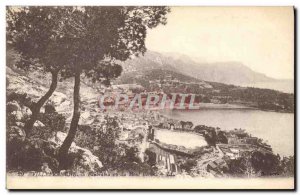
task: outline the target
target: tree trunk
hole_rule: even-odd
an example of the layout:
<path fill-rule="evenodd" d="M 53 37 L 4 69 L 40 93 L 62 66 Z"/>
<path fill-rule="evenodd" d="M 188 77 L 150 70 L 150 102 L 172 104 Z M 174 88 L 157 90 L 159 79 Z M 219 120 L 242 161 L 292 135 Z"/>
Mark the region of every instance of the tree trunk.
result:
<path fill-rule="evenodd" d="M 74 106 L 73 115 L 68 134 L 60 148 L 59 151 L 58 157 L 60 165 L 59 165 L 61 169 L 64 169 L 65 168 L 67 159 L 68 151 L 71 145 L 74 140 L 76 133 L 80 116 L 80 74 L 81 73 L 77 72 L 75 74 L 75 80 L 73 96 Z"/>
<path fill-rule="evenodd" d="M 30 118 L 26 123 L 24 127 L 24 131 L 25 131 L 27 137 L 30 136 L 33 126 L 37 119 L 39 114 L 40 114 L 40 109 L 51 96 L 55 90 L 57 86 L 58 80 L 58 72 L 60 71 L 53 71 L 52 73 L 51 71 L 52 77 L 52 79 L 50 87 L 46 94 L 39 99 L 38 102 L 34 103 L 30 109 L 31 109 L 32 114 Z"/>

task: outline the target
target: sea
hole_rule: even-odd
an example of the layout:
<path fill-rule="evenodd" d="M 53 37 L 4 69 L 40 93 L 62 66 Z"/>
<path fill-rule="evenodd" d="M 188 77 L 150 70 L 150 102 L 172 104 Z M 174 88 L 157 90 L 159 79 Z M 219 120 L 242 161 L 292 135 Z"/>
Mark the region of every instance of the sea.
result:
<path fill-rule="evenodd" d="M 230 108 L 228 107 L 224 109 L 214 108 L 205 108 L 197 110 L 165 110 L 161 111 L 161 114 L 174 119 L 193 122 L 194 126 L 199 125 L 203 125 L 222 128 L 220 130 L 227 130 L 240 129 L 238 128 L 244 129 L 251 135 L 256 137 L 261 138 L 271 145 L 274 153 L 283 156 L 289 156 L 294 155 L 294 113 L 283 113 L 267 111 L 263 111 L 255 109 L 249 108 Z M 175 134 L 179 136 L 181 134 Z"/>

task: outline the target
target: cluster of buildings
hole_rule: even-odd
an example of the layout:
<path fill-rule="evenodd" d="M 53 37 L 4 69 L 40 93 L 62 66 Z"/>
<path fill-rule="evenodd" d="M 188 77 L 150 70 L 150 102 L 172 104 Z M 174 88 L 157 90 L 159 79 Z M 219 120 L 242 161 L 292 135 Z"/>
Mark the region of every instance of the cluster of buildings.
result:
<path fill-rule="evenodd" d="M 205 135 L 207 132 L 216 131 L 217 134 L 221 129 L 202 125 L 198 125 L 196 129 L 190 121 L 181 121 L 168 118 L 160 114 L 156 111 L 146 110 L 138 112 L 132 111 L 128 112 L 110 111 L 105 114 L 97 115 L 95 118 L 93 112 L 90 115 L 82 113 L 83 121 L 89 121 L 92 116 L 93 120 L 92 125 L 96 125 L 102 123 L 106 114 L 115 118 L 118 122 L 121 130 L 120 136 L 118 141 L 127 145 L 138 148 L 138 154 L 142 161 L 146 161 L 152 165 L 157 167 L 160 174 L 167 175 L 175 175 L 183 173 L 180 166 L 181 162 L 179 157 L 183 155 L 185 159 L 193 158 L 194 159 L 199 157 L 200 160 L 206 161 L 205 165 L 199 166 L 202 174 L 215 176 L 222 175 L 228 167 L 224 159 L 227 158 L 232 160 L 240 158 L 244 152 L 261 148 L 266 152 L 271 151 L 271 147 L 261 142 L 263 141 L 246 133 L 245 130 L 237 129 L 230 131 L 223 131 L 228 141 L 227 143 L 217 143 L 218 151 L 212 147 L 207 147 L 203 149 L 199 148 L 199 152 L 177 145 L 166 144 L 155 139 L 155 129 L 159 128 L 163 129 L 167 129 L 171 131 L 185 131 Z"/>
<path fill-rule="evenodd" d="M 159 90 L 163 88 L 168 88 L 172 87 L 181 88 L 186 88 L 188 87 L 193 88 L 197 88 L 201 89 L 206 88 L 212 88 L 211 86 L 204 82 L 200 81 L 197 82 L 193 81 L 186 81 L 186 82 L 178 80 L 177 78 L 172 77 L 172 75 L 168 75 L 165 77 L 160 79 L 152 80 L 149 81 L 150 89 L 157 90 Z"/>
<path fill-rule="evenodd" d="M 236 145 L 240 147 L 241 148 L 246 145 L 247 146 L 251 148 L 260 148 L 267 151 L 272 152 L 272 150 L 271 146 L 264 142 L 263 141 L 263 140 L 256 137 L 254 137 L 250 135 L 243 129 L 236 129 L 225 133 L 228 141 L 228 145 Z"/>

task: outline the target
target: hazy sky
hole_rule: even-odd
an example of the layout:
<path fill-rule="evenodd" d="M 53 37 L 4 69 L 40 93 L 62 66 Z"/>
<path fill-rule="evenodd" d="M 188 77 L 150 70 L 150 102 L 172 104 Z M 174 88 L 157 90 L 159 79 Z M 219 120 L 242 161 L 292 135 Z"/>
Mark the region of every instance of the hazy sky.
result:
<path fill-rule="evenodd" d="M 293 9 L 289 7 L 222 7 L 172 7 L 171 11 L 168 15 L 168 22 L 166 26 L 160 26 L 148 32 L 146 44 L 148 49 L 161 52 L 169 52 L 182 53 L 205 62 L 234 61 L 238 61 L 254 70 L 275 78 L 293 78 L 294 72 L 294 65 L 293 44 L 294 46 L 293 33 L 294 29 L 293 22 Z"/>

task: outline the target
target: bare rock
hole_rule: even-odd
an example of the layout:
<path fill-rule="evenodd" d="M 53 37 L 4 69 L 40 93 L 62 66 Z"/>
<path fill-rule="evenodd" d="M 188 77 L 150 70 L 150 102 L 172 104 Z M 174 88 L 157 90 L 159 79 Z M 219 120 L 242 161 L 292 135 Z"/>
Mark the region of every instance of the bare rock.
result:
<path fill-rule="evenodd" d="M 22 119 L 23 117 L 23 113 L 20 111 L 13 111 L 11 114 L 14 116 L 17 121 L 23 120 Z"/>
<path fill-rule="evenodd" d="M 37 120 L 34 124 L 35 127 L 44 127 L 45 126 L 41 121 Z"/>

